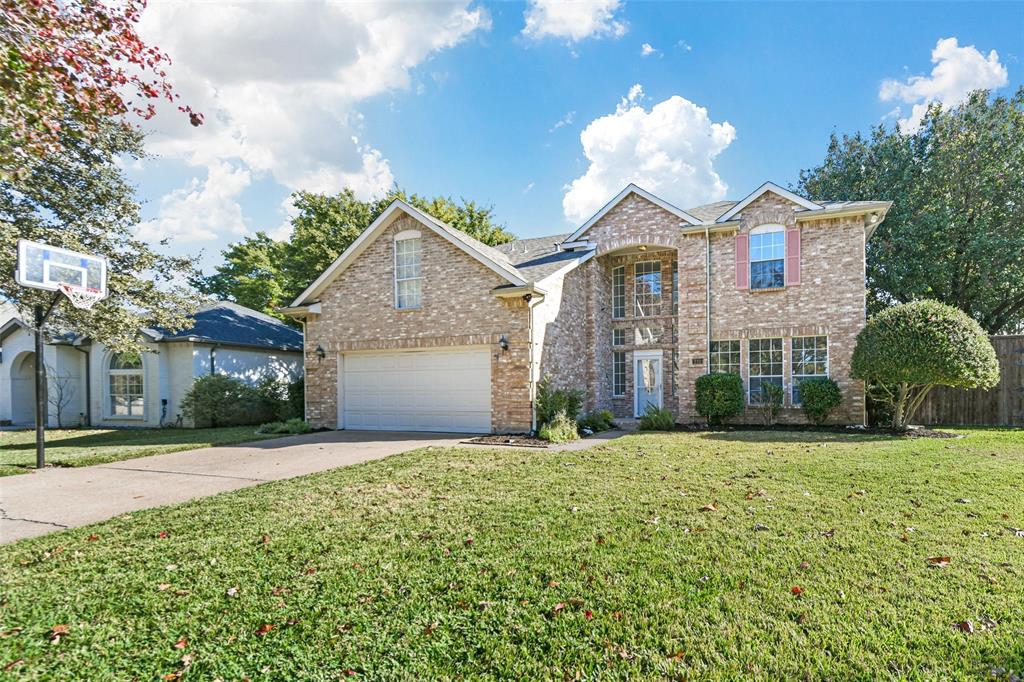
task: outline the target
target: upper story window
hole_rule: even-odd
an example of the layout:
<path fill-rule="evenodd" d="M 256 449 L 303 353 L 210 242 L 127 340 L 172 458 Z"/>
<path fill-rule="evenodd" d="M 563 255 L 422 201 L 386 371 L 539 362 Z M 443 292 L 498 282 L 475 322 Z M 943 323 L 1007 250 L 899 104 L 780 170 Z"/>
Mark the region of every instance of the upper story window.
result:
<path fill-rule="evenodd" d="M 751 290 L 781 288 L 785 286 L 785 231 L 781 225 L 766 225 L 753 229 L 750 234 L 750 286 Z"/>
<path fill-rule="evenodd" d="M 626 299 L 625 288 L 625 266 L 620 266 L 613 269 L 612 274 L 612 317 L 616 319 L 620 319 L 625 317 L 625 303 Z"/>
<path fill-rule="evenodd" d="M 660 312 L 662 298 L 661 263 L 657 261 L 645 261 L 634 264 L 634 291 L 635 311 L 636 317 L 646 317 L 656 315 Z"/>
<path fill-rule="evenodd" d="M 395 238 L 394 252 L 395 262 L 395 307 L 399 309 L 413 309 L 421 307 L 422 289 L 422 243 L 419 231 L 410 230 L 399 233 Z"/>
<path fill-rule="evenodd" d="M 142 358 L 139 353 L 130 352 L 113 354 L 110 358 L 108 367 L 109 395 L 109 412 L 112 417 L 142 417 L 144 410 L 144 391 L 145 385 Z"/>

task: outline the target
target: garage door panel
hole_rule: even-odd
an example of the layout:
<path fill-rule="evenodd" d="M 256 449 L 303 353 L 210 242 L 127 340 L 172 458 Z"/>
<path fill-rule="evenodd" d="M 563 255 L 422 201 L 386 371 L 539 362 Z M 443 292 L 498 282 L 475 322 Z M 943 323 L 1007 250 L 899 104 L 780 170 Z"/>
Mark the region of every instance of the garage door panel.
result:
<path fill-rule="evenodd" d="M 385 353 L 363 353 L 344 356 L 342 384 L 343 416 L 344 426 L 349 429 L 446 431 L 475 433 L 490 431 L 490 351 L 485 348 L 435 351 L 400 351 Z"/>

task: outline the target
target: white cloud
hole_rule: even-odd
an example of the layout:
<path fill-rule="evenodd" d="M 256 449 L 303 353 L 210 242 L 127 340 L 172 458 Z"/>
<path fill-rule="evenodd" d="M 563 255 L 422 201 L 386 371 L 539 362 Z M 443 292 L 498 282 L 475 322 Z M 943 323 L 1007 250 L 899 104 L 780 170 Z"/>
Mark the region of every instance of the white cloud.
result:
<path fill-rule="evenodd" d="M 930 103 L 940 103 L 945 107 L 954 106 L 966 100 L 968 94 L 974 90 L 1000 88 L 1008 83 L 1007 67 L 1000 63 L 998 52 L 991 50 L 986 58 L 974 45 L 960 47 L 956 37 L 939 39 L 930 56 L 934 66 L 929 76 L 912 76 L 903 81 L 888 78 L 880 85 L 879 96 L 882 101 L 894 100 L 913 105 L 909 117 L 899 119 L 900 128 L 905 132 L 916 131 Z M 897 108 L 897 115 L 903 113 Z"/>
<path fill-rule="evenodd" d="M 569 2 L 565 0 L 530 0 L 529 6 L 524 14 L 525 25 L 522 31 L 523 36 L 539 40 L 548 37 L 565 39 L 570 43 L 576 43 L 588 38 L 610 37 L 617 38 L 625 34 L 627 30 L 626 22 L 615 15 L 621 7 L 621 0 L 576 0 Z"/>
<path fill-rule="evenodd" d="M 531 182 L 530 182 L 526 185 L 522 191 L 523 195 L 528 193 L 534 188 L 535 184 L 532 180 Z"/>
<path fill-rule="evenodd" d="M 164 239 L 172 239 L 183 242 L 212 241 L 223 235 L 242 236 L 248 232 L 237 197 L 250 185 L 252 179 L 249 171 L 223 162 L 219 162 L 210 166 L 205 181 L 201 182 L 196 177 L 184 187 L 173 191 L 161 198 L 158 218 L 140 224 L 137 233 L 140 238 L 148 241 L 157 242 Z"/>
<path fill-rule="evenodd" d="M 391 91 L 413 89 L 412 70 L 437 52 L 451 47 L 491 25 L 487 11 L 466 5 L 414 3 L 208 3 L 171 1 L 153 3 L 143 14 L 140 34 L 167 51 L 175 61 L 170 72 L 182 101 L 205 115 L 205 125 L 194 129 L 170 106 L 152 121 L 156 127 L 147 140 L 148 151 L 206 169 L 210 177 L 225 162 L 259 177 L 268 175 L 289 190 L 340 191 L 346 184 L 364 198 L 386 191 L 395 180 L 384 152 L 359 138 L 363 123 L 357 105 L 367 98 Z M 196 180 L 161 202 L 160 222 L 180 197 L 196 192 Z"/>
<path fill-rule="evenodd" d="M 569 111 L 563 118 L 558 121 L 550 128 L 548 132 L 551 133 L 565 126 L 571 125 L 574 121 L 575 111 Z"/>
<path fill-rule="evenodd" d="M 686 40 L 680 39 L 676 44 L 679 48 L 684 50 L 687 52 L 691 52 L 693 48 Z"/>
<path fill-rule="evenodd" d="M 641 56 L 646 57 L 654 55 L 661 55 L 660 51 L 655 48 L 649 43 L 643 43 L 641 46 Z"/>
<path fill-rule="evenodd" d="M 590 122 L 580 135 L 584 154 L 589 162 L 587 172 L 569 184 L 563 199 L 563 211 L 568 220 L 579 223 L 589 217 L 625 186 L 633 182 L 675 204 L 684 207 L 722 199 L 728 188 L 714 169 L 713 161 L 736 138 L 735 128 L 728 122 L 715 123 L 709 118 L 707 110 L 676 94 L 656 104 L 648 111 L 642 104 L 644 94 L 641 85 L 634 85 L 612 113 Z"/>

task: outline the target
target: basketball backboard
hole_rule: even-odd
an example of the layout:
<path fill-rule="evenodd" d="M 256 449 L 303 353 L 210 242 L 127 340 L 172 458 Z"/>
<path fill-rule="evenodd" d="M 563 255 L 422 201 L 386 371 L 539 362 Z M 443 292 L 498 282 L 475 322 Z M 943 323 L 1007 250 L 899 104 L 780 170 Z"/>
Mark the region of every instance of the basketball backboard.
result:
<path fill-rule="evenodd" d="M 27 287 L 54 291 L 71 289 L 86 291 L 97 298 L 104 298 L 107 293 L 107 262 L 104 257 L 80 253 L 62 248 L 22 239 L 18 241 L 18 258 L 15 278 L 18 284 Z"/>

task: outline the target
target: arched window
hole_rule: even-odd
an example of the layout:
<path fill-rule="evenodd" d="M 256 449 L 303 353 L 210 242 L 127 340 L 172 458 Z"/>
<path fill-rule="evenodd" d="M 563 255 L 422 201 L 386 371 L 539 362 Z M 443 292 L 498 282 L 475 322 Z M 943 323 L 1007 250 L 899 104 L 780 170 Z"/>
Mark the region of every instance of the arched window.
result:
<path fill-rule="evenodd" d="M 785 228 L 781 225 L 762 225 L 750 231 L 750 288 L 755 290 L 781 288 L 785 286 Z"/>
<path fill-rule="evenodd" d="M 144 389 L 145 385 L 142 359 L 139 353 L 130 352 L 126 353 L 115 353 L 110 358 L 108 369 L 109 383 L 109 405 L 110 415 L 116 417 L 142 417 L 144 409 Z"/>

